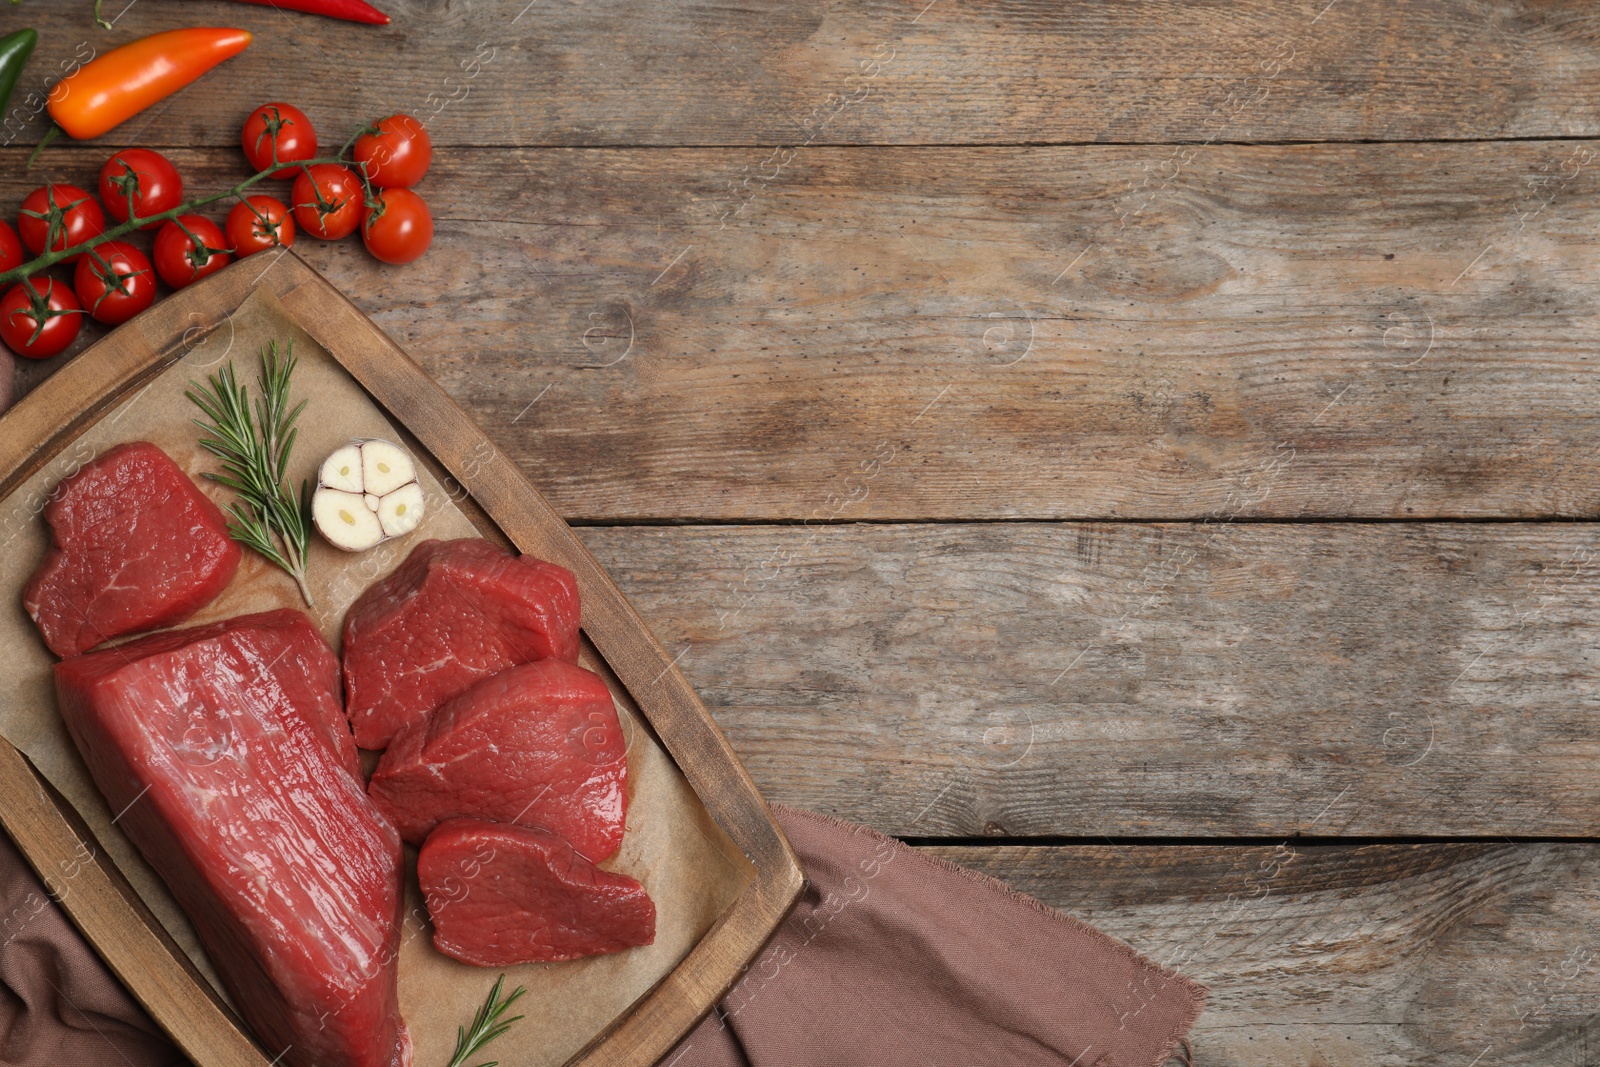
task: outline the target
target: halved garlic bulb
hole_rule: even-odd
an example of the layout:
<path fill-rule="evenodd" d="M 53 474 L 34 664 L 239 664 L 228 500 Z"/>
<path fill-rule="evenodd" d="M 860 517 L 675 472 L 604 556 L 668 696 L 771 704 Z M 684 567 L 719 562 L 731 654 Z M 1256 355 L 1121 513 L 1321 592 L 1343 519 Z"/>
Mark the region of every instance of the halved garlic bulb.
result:
<path fill-rule="evenodd" d="M 331 545 L 349 551 L 360 551 L 415 530 L 424 517 L 424 498 L 413 460 L 402 448 L 386 440 L 356 440 L 332 452 L 322 465 L 312 500 L 312 520 Z"/>

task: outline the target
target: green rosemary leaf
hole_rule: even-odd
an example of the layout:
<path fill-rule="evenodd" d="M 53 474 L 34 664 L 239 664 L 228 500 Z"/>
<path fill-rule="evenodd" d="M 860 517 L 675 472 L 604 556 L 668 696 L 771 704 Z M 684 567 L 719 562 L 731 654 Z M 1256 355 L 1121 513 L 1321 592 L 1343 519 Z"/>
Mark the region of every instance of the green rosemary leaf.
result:
<path fill-rule="evenodd" d="M 284 437 L 281 450 L 278 476 L 280 480 L 285 477 L 287 473 L 286 468 L 289 454 L 292 449 L 297 436 L 297 429 L 291 429 Z M 302 401 L 301 407 L 305 406 Z"/>
<path fill-rule="evenodd" d="M 246 493 L 250 490 L 246 485 L 233 478 L 208 472 L 205 476 L 208 480 L 239 493 Z"/>

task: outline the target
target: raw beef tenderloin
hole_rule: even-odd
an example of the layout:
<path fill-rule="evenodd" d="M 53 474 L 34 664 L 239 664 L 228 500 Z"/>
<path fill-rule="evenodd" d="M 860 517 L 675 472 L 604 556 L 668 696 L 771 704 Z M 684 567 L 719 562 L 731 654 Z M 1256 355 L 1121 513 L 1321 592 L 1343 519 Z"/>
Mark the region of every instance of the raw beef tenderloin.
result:
<path fill-rule="evenodd" d="M 465 819 L 445 821 L 428 838 L 418 856 L 418 874 L 434 929 L 434 945 L 443 953 L 468 964 L 490 967 L 572 959 L 651 944 L 655 934 L 655 907 L 642 884 L 632 878 L 596 868 L 560 837 L 545 830 Z"/>
<path fill-rule="evenodd" d="M 597 863 L 615 852 L 623 836 L 626 804 L 626 744 L 612 697 L 601 677 L 560 660 L 543 660 L 509 669 L 477 684 L 439 709 L 430 719 L 401 731 L 380 760 L 369 784 L 369 794 L 410 843 L 420 845 L 436 824 L 453 817 L 467 817 L 547 828 L 565 837 L 583 856 Z"/>
<path fill-rule="evenodd" d="M 180 623 L 217 597 L 230 582 L 239 564 L 242 550 L 228 535 L 225 515 L 176 464 L 154 444 L 135 442 L 113 448 L 61 482 L 43 513 L 52 530 L 52 545 L 24 590 L 24 605 L 52 652 L 64 657 L 81 653 L 113 638 Z"/>
<path fill-rule="evenodd" d="M 368 800 L 355 773 L 353 743 L 340 719 L 333 657 L 304 614 L 280 610 L 142 639 L 62 661 L 55 667 L 58 698 L 67 726 L 119 826 L 166 883 L 192 923 L 237 1006 L 276 1061 L 294 1067 L 410 1067 L 411 1045 L 398 1010 L 397 977 L 402 860 L 399 836 Z"/>
<path fill-rule="evenodd" d="M 425 720 L 430 712 L 482 679 L 516 664 L 547 658 L 576 662 L 579 649 L 579 602 L 576 581 L 567 569 L 526 556 L 517 556 L 488 541 L 474 538 L 449 541 L 428 540 L 418 545 L 396 571 L 364 592 L 347 614 L 342 638 L 348 714 L 359 746 L 371 749 L 385 748 L 401 728 Z"/>

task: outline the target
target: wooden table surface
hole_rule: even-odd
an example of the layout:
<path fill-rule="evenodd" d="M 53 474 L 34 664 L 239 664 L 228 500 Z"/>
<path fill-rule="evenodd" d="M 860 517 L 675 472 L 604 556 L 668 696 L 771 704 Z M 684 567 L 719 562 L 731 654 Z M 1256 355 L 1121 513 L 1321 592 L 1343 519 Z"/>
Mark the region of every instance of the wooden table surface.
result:
<path fill-rule="evenodd" d="M 404 109 L 428 120 L 437 156 L 424 186 L 439 232 L 423 262 L 387 269 L 351 242 L 297 247 L 421 361 L 568 516 L 672 650 L 770 799 L 850 817 L 987 872 L 1103 928 L 1212 987 L 1194 1042 L 1201 1065 L 1594 1064 L 1600 1060 L 1600 884 L 1595 521 L 1599 503 L 1600 15 L 1583 0 L 1308 0 L 1290 3 L 776 3 L 386 0 L 395 25 L 380 31 L 213 0 L 136 0 L 108 35 L 87 23 L 88 0 L 29 0 L 5 16 L 44 35 L 0 141 L 0 203 L 13 204 L 42 177 L 88 182 L 114 143 L 167 149 L 196 189 L 244 177 L 236 132 L 249 107 L 275 98 L 303 105 L 335 145 L 361 120 Z M 31 176 L 20 165 L 42 128 L 28 101 L 62 63 L 151 31 L 193 23 L 248 25 L 259 36 L 247 54 L 97 144 L 52 146 Z"/>

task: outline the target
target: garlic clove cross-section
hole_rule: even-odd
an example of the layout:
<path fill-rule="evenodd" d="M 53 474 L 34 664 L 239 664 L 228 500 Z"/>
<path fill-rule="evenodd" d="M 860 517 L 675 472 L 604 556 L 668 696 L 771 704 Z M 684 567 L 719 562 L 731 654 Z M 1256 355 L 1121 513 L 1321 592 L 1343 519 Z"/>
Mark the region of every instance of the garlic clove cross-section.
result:
<path fill-rule="evenodd" d="M 385 536 L 394 537 L 411 532 L 420 523 L 424 513 L 424 502 L 422 490 L 418 483 L 412 482 L 397 489 L 381 498 L 376 512 Z"/>
<path fill-rule="evenodd" d="M 361 493 L 363 485 L 361 450 L 359 444 L 353 443 L 335 450 L 320 467 L 318 484 L 349 493 Z"/>
<path fill-rule="evenodd" d="M 361 551 L 375 546 L 385 538 L 385 532 L 377 514 L 368 508 L 361 496 L 328 487 L 320 487 L 313 495 L 313 520 L 326 539 L 336 547 L 349 551 Z"/>
<path fill-rule="evenodd" d="M 361 443 L 363 489 L 368 494 L 381 498 L 408 483 L 414 483 L 416 479 L 415 467 L 409 455 L 396 445 L 380 440 L 370 440 Z"/>
<path fill-rule="evenodd" d="M 329 544 L 347 551 L 363 551 L 391 538 L 409 533 L 421 523 L 426 507 L 413 460 L 401 447 L 387 440 L 356 440 L 332 452 L 320 467 L 318 484 L 312 496 L 312 519 Z"/>

